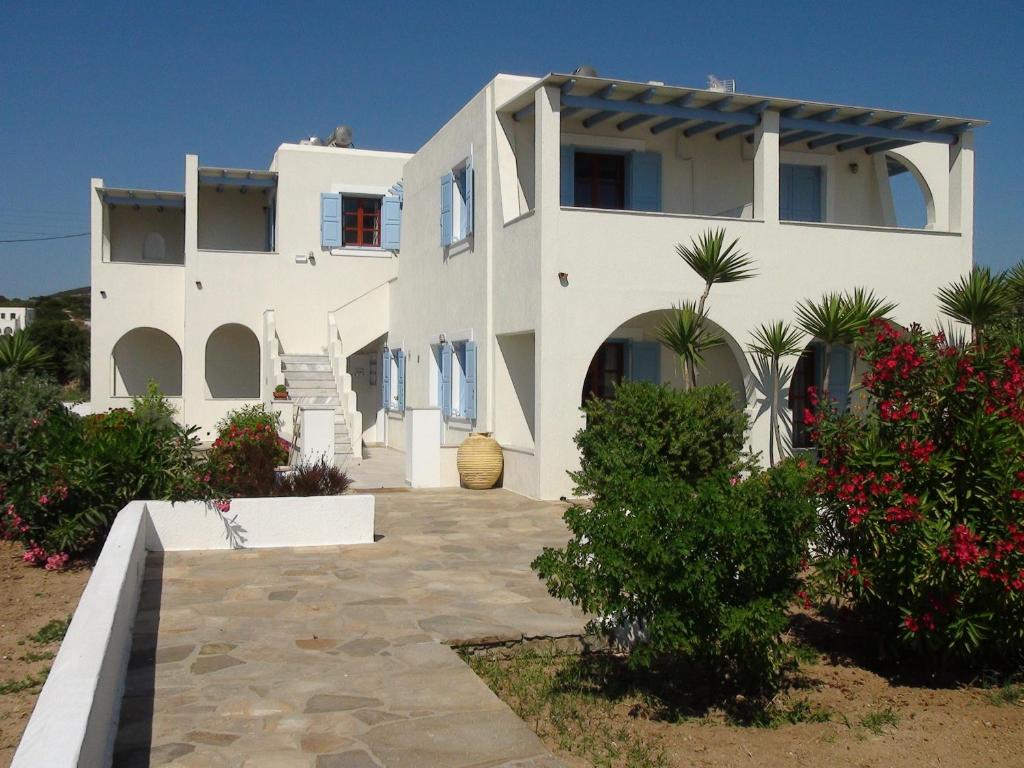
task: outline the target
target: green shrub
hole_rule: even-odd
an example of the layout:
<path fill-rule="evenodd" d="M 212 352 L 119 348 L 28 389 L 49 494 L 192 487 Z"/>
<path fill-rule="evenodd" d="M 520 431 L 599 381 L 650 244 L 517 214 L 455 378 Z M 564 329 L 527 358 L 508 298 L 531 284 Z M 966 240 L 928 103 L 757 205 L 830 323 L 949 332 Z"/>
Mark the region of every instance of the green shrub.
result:
<path fill-rule="evenodd" d="M 268 409 L 264 403 L 258 403 L 244 406 L 231 411 L 223 418 L 217 422 L 216 427 L 218 435 L 222 436 L 228 433 L 233 426 L 239 429 L 253 429 L 264 427 L 272 429 L 276 432 L 281 427 L 281 417 L 280 413 Z"/>
<path fill-rule="evenodd" d="M 818 567 L 826 591 L 847 604 L 895 650 L 915 654 L 927 661 L 1016 667 L 1024 661 L 1024 356 L 1000 334 L 987 335 L 985 342 L 957 346 L 914 325 L 907 333 L 878 323 L 864 339 L 863 358 L 870 369 L 864 380 L 866 407 L 851 415 L 824 409 L 809 415 L 817 421 L 815 437 L 825 474 L 819 488 L 823 509 Z"/>
<path fill-rule="evenodd" d="M 777 682 L 785 655 L 781 635 L 786 623 L 785 609 L 798 586 L 798 574 L 814 524 L 815 508 L 807 487 L 810 471 L 804 462 L 788 461 L 762 472 L 740 454 L 747 418 L 736 410 L 728 387 L 712 387 L 683 392 L 646 384 L 625 384 L 609 402 L 593 400 L 586 405 L 587 427 L 576 436 L 582 453 L 582 469 L 574 475 L 578 493 L 592 496 L 592 506 L 576 505 L 564 514 L 573 536 L 564 549 L 547 549 L 532 564 L 551 592 L 600 617 L 603 628 L 636 627 L 642 640 L 631 652 L 631 661 L 642 666 L 675 658 L 700 662 L 746 691 L 770 690 Z"/>

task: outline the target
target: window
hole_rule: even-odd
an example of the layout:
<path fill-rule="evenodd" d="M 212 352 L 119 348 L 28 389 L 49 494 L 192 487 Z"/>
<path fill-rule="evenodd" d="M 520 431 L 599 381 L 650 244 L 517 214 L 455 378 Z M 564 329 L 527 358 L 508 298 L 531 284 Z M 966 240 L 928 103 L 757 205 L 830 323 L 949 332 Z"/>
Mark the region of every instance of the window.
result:
<path fill-rule="evenodd" d="M 603 154 L 584 152 L 575 152 L 574 175 L 574 205 L 581 207 L 622 210 L 626 208 L 626 157 L 620 154 Z"/>
<path fill-rule="evenodd" d="M 343 246 L 348 247 L 380 247 L 380 229 L 381 197 L 354 197 L 342 195 L 343 211 Z"/>
<path fill-rule="evenodd" d="M 824 222 L 822 199 L 823 175 L 822 167 L 817 165 L 783 164 L 780 167 L 780 219 L 790 221 Z"/>
<path fill-rule="evenodd" d="M 441 214 L 440 218 L 441 234 L 441 246 L 448 246 L 465 239 L 474 231 L 474 171 L 471 156 L 441 178 Z"/>
<path fill-rule="evenodd" d="M 606 399 L 612 397 L 615 387 L 622 382 L 626 374 L 626 342 L 618 341 L 609 341 L 604 343 L 599 347 L 592 360 L 585 377 L 582 396 L 583 402 L 592 396 Z"/>
<path fill-rule="evenodd" d="M 476 419 L 477 407 L 477 384 L 476 380 L 477 362 L 477 347 L 475 342 L 466 340 L 443 344 L 440 349 L 441 362 L 440 391 L 441 408 L 444 416 L 472 420 Z"/>
<path fill-rule="evenodd" d="M 818 345 L 812 344 L 805 349 L 798 361 L 793 374 L 789 392 L 789 407 L 792 413 L 793 437 L 792 448 L 808 448 L 813 447 L 810 438 L 810 431 L 804 420 L 805 409 L 810 409 L 809 390 L 812 386 L 817 387 L 820 376 L 820 349 Z"/>
<path fill-rule="evenodd" d="M 381 389 L 381 407 L 387 411 L 405 412 L 406 386 L 406 358 L 403 350 L 384 348 L 381 353 L 380 369 L 381 373 L 380 381 Z"/>

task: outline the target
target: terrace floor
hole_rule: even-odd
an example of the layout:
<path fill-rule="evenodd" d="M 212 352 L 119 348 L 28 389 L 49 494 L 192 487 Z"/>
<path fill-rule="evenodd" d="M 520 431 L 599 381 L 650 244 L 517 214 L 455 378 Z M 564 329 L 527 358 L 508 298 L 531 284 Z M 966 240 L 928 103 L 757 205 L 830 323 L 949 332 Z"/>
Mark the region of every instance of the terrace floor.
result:
<path fill-rule="evenodd" d="M 586 620 L 577 610 L 550 597 L 528 565 L 545 545 L 561 545 L 568 537 L 561 519 L 562 505 L 530 500 L 502 490 L 483 492 L 449 489 L 377 495 L 376 544 L 341 547 L 149 555 L 115 753 L 115 766 L 301 766 L 309 768 L 349 768 L 377 766 L 507 766 L 545 768 L 561 765 L 526 725 L 479 680 L 448 645 L 580 636 Z"/>

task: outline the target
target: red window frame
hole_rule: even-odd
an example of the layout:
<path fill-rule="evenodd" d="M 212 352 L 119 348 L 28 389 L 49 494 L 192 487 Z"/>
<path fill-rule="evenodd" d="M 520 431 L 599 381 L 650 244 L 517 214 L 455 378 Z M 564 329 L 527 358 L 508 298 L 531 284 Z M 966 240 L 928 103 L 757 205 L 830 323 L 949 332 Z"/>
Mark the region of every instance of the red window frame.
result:
<path fill-rule="evenodd" d="M 380 247 L 380 229 L 382 201 L 380 197 L 360 197 L 343 195 L 342 203 L 343 246 L 348 247 Z"/>
<path fill-rule="evenodd" d="M 615 153 L 582 152 L 578 150 L 575 154 L 574 170 L 574 205 L 578 207 L 600 208 L 614 210 L 624 210 L 626 199 L 626 155 Z"/>

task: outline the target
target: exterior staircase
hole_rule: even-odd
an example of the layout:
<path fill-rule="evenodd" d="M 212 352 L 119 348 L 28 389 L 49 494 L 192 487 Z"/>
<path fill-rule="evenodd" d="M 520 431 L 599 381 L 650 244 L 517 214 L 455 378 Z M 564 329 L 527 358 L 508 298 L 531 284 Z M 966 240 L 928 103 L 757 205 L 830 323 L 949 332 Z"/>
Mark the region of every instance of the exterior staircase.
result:
<path fill-rule="evenodd" d="M 281 369 L 290 398 L 297 406 L 308 405 L 327 405 L 335 407 L 335 465 L 339 466 L 353 456 L 353 448 L 344 410 L 341 405 L 335 377 L 329 356 L 325 354 L 281 354 Z"/>

